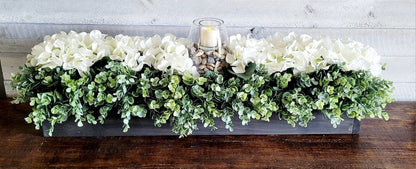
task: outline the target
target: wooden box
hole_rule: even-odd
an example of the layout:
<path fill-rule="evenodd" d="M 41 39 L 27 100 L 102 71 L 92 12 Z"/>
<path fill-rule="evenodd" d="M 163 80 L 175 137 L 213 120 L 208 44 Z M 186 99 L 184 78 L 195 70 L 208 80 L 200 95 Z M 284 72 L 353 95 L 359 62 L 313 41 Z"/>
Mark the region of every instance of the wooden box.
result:
<path fill-rule="evenodd" d="M 341 124 L 334 129 L 328 118 L 327 120 L 322 113 L 315 113 L 316 118 L 308 123 L 308 127 L 293 127 L 284 120 L 279 120 L 276 114 L 270 118 L 270 122 L 251 120 L 248 125 L 242 126 L 241 121 L 238 117 L 233 117 L 234 129 L 233 133 L 224 128 L 224 124 L 220 119 L 216 119 L 215 122 L 218 129 L 213 131 L 209 128 L 204 128 L 201 123 L 198 126 L 199 130 L 194 131 L 192 135 L 272 135 L 279 134 L 283 135 L 294 134 L 359 134 L 360 128 L 360 122 L 356 119 L 352 119 L 345 117 Z M 126 132 L 122 132 L 122 120 L 115 118 L 106 119 L 105 124 L 101 125 L 102 124 L 93 125 L 85 123 L 83 127 L 78 127 L 74 120 L 70 119 L 62 124 L 56 124 L 53 134 L 53 137 L 71 137 L 94 136 L 161 136 L 178 135 L 171 131 L 171 127 L 168 123 L 160 127 L 153 126 L 153 120 L 150 118 L 139 119 L 141 118 L 134 118 L 130 120 L 130 129 Z M 48 132 L 50 127 L 50 123 L 44 122 L 43 125 L 43 133 L 45 137 L 49 137 Z"/>

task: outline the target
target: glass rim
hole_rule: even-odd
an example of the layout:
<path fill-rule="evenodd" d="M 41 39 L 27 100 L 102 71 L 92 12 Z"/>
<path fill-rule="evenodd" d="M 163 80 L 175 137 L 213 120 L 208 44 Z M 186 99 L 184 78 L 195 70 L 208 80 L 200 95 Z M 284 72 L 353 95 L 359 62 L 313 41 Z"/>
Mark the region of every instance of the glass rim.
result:
<path fill-rule="evenodd" d="M 213 26 L 220 26 L 225 23 L 224 22 L 222 19 L 211 17 L 204 17 L 202 18 L 197 18 L 193 20 L 193 24 L 197 26 L 205 26 L 201 24 L 201 22 L 206 21 L 210 21 L 218 24 L 212 25 Z"/>

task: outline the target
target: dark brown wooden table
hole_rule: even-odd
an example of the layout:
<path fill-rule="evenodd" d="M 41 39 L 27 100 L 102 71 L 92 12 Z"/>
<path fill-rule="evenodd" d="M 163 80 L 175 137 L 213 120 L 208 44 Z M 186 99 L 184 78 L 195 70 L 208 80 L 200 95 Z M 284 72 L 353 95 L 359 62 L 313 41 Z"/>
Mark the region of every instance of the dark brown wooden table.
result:
<path fill-rule="evenodd" d="M 31 109 L 27 104 L 17 105 L 9 104 L 10 100 L 1 99 L 0 104 L 0 168 L 59 168 L 63 167 L 82 168 L 98 167 L 105 168 L 205 168 L 416 168 L 416 147 L 415 140 L 416 102 L 396 102 L 389 105 L 386 110 L 390 115 L 390 120 L 386 121 L 378 119 L 366 119 L 362 121 L 360 135 L 278 135 L 256 136 L 191 136 L 181 139 L 175 136 L 163 137 L 94 137 L 72 138 L 43 138 L 41 132 L 34 129 L 33 124 L 27 124 L 23 119 Z"/>

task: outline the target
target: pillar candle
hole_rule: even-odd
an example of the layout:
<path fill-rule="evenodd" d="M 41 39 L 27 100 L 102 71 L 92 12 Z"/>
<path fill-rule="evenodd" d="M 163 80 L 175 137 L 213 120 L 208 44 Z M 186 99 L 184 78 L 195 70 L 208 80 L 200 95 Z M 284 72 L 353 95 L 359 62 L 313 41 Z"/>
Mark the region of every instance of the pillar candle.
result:
<path fill-rule="evenodd" d="M 214 27 L 203 27 L 205 26 L 201 27 L 200 45 L 206 47 L 214 47 L 218 46 L 219 36 L 219 32 L 218 28 Z"/>

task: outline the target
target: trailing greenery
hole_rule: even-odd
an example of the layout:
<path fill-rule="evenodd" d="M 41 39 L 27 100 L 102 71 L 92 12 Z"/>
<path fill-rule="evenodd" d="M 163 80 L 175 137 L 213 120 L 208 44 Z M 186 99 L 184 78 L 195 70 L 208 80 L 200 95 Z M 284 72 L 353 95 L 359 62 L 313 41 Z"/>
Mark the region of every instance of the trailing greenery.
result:
<path fill-rule="evenodd" d="M 12 87 L 18 91 L 19 95 L 12 103 L 20 103 L 29 101 L 34 110 L 24 119 L 29 123 L 34 123 L 37 130 L 45 120 L 51 124 L 49 135 L 53 134 L 54 125 L 67 121 L 72 115 L 80 128 L 84 123 L 97 124 L 103 124 L 110 113 L 118 114 L 125 124 L 121 127 L 125 133 L 129 128 L 129 121 L 133 118 L 151 117 L 154 121 L 154 126 L 160 126 L 169 122 L 173 131 L 181 136 L 191 135 L 193 131 L 198 129 L 197 122 L 202 122 L 203 126 L 216 129 L 214 118 L 220 118 L 225 124 L 226 129 L 233 131 L 232 119 L 236 113 L 244 126 L 253 119 L 268 121 L 274 113 L 294 127 L 298 124 L 303 127 L 307 127 L 308 122 L 314 118 L 314 112 L 318 110 L 326 116 L 336 128 L 343 120 L 341 115 L 346 114 L 348 118 L 356 118 L 360 120 L 367 117 L 389 118 L 387 113 L 382 110 L 386 104 L 392 102 L 392 82 L 373 76 L 368 71 L 342 71 L 341 64 L 333 65 L 327 70 L 318 70 L 314 72 L 294 75 L 291 69 L 286 71 L 269 75 L 264 66 L 251 64 L 247 68 L 249 73 L 235 75 L 229 72 L 223 74 L 213 71 L 196 78 L 190 74 L 164 73 L 147 66 L 138 72 L 130 69 L 119 62 L 104 58 L 92 66 L 85 76 L 81 77 L 75 69 L 64 71 L 62 67 L 38 69 L 34 67 L 21 67 L 22 72 L 12 76 Z"/>

